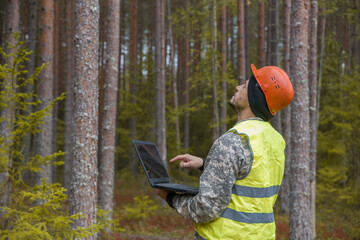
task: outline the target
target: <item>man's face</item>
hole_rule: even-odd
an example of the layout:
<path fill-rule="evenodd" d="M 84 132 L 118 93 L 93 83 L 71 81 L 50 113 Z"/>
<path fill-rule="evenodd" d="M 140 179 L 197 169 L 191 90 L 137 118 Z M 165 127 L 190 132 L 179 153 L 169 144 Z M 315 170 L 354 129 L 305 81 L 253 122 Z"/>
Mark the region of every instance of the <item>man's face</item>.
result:
<path fill-rule="evenodd" d="M 235 111 L 237 113 L 248 107 L 249 107 L 248 97 L 247 92 L 249 81 L 248 79 L 244 84 L 235 87 L 236 91 L 232 97 L 231 98 L 229 102 L 230 105 Z"/>

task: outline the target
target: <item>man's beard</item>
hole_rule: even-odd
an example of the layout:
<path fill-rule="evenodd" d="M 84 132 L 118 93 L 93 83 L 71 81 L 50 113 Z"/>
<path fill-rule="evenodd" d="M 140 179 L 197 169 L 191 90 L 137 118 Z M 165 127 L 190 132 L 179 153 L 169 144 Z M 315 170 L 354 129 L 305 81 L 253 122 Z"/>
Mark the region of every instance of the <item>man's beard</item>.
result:
<path fill-rule="evenodd" d="M 228 103 L 235 112 L 236 113 L 240 112 L 241 111 L 241 107 L 236 105 L 235 104 L 231 102 L 231 99 Z"/>

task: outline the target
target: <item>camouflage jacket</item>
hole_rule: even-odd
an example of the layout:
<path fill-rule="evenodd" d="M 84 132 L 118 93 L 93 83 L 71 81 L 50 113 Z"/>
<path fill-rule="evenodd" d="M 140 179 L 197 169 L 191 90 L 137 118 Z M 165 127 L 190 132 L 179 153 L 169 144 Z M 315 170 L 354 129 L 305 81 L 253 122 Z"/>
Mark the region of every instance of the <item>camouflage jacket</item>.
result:
<path fill-rule="evenodd" d="M 197 223 L 208 222 L 218 218 L 229 204 L 231 198 L 232 188 L 236 180 L 242 177 L 248 172 L 251 165 L 251 152 L 247 137 L 244 135 L 239 135 L 230 131 L 224 134 L 214 142 L 205 161 L 204 170 L 200 177 L 199 192 L 196 196 L 176 194 L 173 199 L 173 205 L 177 212 L 185 218 Z M 197 239 L 196 234 L 194 239 Z"/>

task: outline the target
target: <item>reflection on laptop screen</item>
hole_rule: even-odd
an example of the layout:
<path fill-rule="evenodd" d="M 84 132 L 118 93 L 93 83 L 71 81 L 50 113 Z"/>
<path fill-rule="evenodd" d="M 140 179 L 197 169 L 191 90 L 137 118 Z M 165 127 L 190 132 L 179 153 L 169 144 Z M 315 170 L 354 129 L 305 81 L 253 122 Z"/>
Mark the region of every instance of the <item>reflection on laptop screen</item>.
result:
<path fill-rule="evenodd" d="M 136 143 L 137 148 L 141 158 L 145 166 L 147 172 L 150 178 L 169 178 L 169 177 L 163 163 L 159 154 L 155 146 L 155 145 Z"/>

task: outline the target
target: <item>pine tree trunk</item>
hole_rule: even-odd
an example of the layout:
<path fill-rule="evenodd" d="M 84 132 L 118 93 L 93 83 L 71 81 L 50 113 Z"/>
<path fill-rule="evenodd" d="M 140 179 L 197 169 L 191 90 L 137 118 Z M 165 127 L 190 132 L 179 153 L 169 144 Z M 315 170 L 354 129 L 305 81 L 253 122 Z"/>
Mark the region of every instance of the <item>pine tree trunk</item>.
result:
<path fill-rule="evenodd" d="M 114 199 L 115 151 L 116 110 L 117 110 L 118 75 L 119 47 L 120 25 L 120 0 L 108 0 L 107 6 L 106 25 L 106 39 L 107 45 L 105 59 L 105 71 L 104 94 L 104 107 L 102 117 L 102 125 L 100 129 L 100 142 L 99 147 L 100 155 L 99 196 L 99 203 L 103 210 L 112 212 L 114 204 Z M 112 220 L 112 213 L 110 212 L 107 216 L 107 220 Z"/>
<path fill-rule="evenodd" d="M 131 0 L 130 3 L 130 27 L 129 32 L 130 30 L 129 52 L 129 56 L 130 92 L 131 96 L 136 96 L 137 92 L 138 78 L 138 66 L 137 55 L 138 47 L 137 49 L 138 39 L 138 0 Z M 132 160 L 136 159 L 136 153 L 132 150 L 130 160 L 130 164 L 132 173 L 135 177 L 138 171 L 137 167 L 138 162 Z M 137 121 L 136 117 L 131 117 L 129 121 L 129 128 L 131 132 L 131 137 L 134 139 L 137 133 L 136 130 L 136 121 Z M 136 99 L 132 97 L 130 99 L 130 103 L 136 104 Z"/>
<path fill-rule="evenodd" d="M 221 48 L 222 60 L 221 58 L 222 76 L 221 86 L 222 90 L 222 102 L 220 106 L 220 113 L 221 123 L 220 134 L 224 133 L 227 129 L 227 121 L 226 123 L 227 115 L 227 105 L 228 101 L 227 96 L 227 7 L 225 1 L 222 2 L 221 23 Z"/>
<path fill-rule="evenodd" d="M 317 17 L 318 5 L 317 0 L 311 0 L 310 16 L 309 27 L 310 27 L 309 38 L 310 53 L 309 60 L 309 77 L 310 111 L 310 178 L 311 200 L 311 204 L 310 208 L 311 214 L 312 239 L 316 239 L 316 201 L 315 203 L 316 195 L 316 169 L 317 137 L 318 124 L 317 117 L 317 94 L 319 94 L 317 91 Z"/>
<path fill-rule="evenodd" d="M 54 68 L 53 77 L 54 75 L 53 95 L 55 98 L 60 95 L 60 92 L 63 91 L 62 85 L 60 80 L 64 79 L 63 72 L 64 67 L 63 62 L 63 57 L 64 57 L 62 49 L 63 35 L 63 29 L 64 25 L 61 22 L 63 18 L 63 7 L 64 1 L 55 1 L 54 4 L 54 58 L 53 63 L 54 65 L 53 70 Z M 58 126 L 59 110 L 59 103 L 56 103 L 52 110 L 52 124 L 53 128 L 52 139 L 52 151 L 53 153 L 57 151 Z M 51 172 L 52 182 L 57 182 L 57 166 L 51 166 Z"/>
<path fill-rule="evenodd" d="M 234 32 L 235 23 L 234 18 L 232 11 L 229 11 L 228 14 L 228 29 L 230 41 L 229 47 L 228 58 L 231 62 L 231 65 L 232 69 L 236 69 L 235 51 L 236 38 Z"/>
<path fill-rule="evenodd" d="M 212 13 L 211 23 L 212 27 L 212 76 L 213 98 L 213 140 L 215 141 L 219 136 L 219 115 L 218 104 L 217 97 L 218 99 L 217 80 L 217 57 L 216 59 L 217 46 L 217 0 L 213 0 Z"/>
<path fill-rule="evenodd" d="M 352 41 L 353 39 L 352 46 L 352 50 L 351 59 L 350 61 L 351 67 L 358 66 L 360 63 L 359 58 L 360 60 L 359 46 L 359 42 L 358 38 L 359 34 L 359 21 L 353 21 L 352 32 Z M 354 13 L 354 20 L 359 19 L 359 0 L 353 0 L 353 9 L 355 10 Z"/>
<path fill-rule="evenodd" d="M 68 190 L 70 189 L 71 177 L 71 173 L 73 158 L 72 160 L 73 153 L 72 138 L 73 126 L 72 126 L 74 110 L 74 81 L 73 52 L 74 48 L 73 44 L 74 28 L 74 20 L 75 16 L 74 11 L 74 1 L 66 1 L 66 25 L 65 32 L 66 46 L 65 69 L 65 81 L 66 85 L 65 89 L 66 93 L 65 106 L 65 125 L 64 148 L 65 152 L 63 173 L 63 177 L 64 187 Z"/>
<path fill-rule="evenodd" d="M 178 102 L 178 93 L 177 88 L 178 90 L 177 84 L 175 70 L 175 47 L 173 33 L 172 29 L 171 8 L 171 4 L 170 0 L 167 0 L 168 17 L 169 21 L 169 32 L 170 56 L 171 73 L 173 101 L 173 106 L 175 113 L 175 120 L 176 140 L 176 147 L 177 151 L 179 151 L 181 142 L 180 135 L 180 126 L 178 110 L 179 103 Z"/>
<path fill-rule="evenodd" d="M 162 159 L 167 167 L 166 142 L 166 129 L 165 106 L 166 108 L 165 98 L 166 94 L 165 89 L 165 0 L 156 0 L 155 3 L 155 67 L 155 103 L 156 121 L 155 119 L 156 127 L 156 143 L 159 149 Z"/>
<path fill-rule="evenodd" d="M 245 83 L 246 79 L 245 60 L 245 30 L 244 1 L 242 0 L 238 0 L 237 3 L 237 15 L 238 35 L 238 73 L 237 80 L 238 78 L 238 83 L 241 84 Z"/>
<path fill-rule="evenodd" d="M 1 135 L 4 139 L 3 141 L 4 145 L 2 150 L 4 150 L 6 154 L 7 161 L 7 166 L 11 169 L 13 160 L 12 148 L 12 144 L 10 136 L 12 131 L 14 130 L 15 114 L 15 109 L 14 102 L 12 99 L 16 91 L 14 87 L 16 79 L 10 80 L 2 83 L 2 87 L 8 89 L 5 95 L 6 97 L 5 102 L 7 105 L 1 112 L 1 117 L 4 118 L 0 123 L 0 131 Z M 7 46 L 8 42 L 14 45 L 15 41 L 12 34 L 19 31 L 19 0 L 12 0 L 7 2 L 6 8 L 5 23 L 5 46 L 3 48 L 8 55 L 11 51 Z M 9 177 L 8 171 L 0 172 L 0 207 L 7 207 L 11 200 L 11 180 Z M 0 209 L 0 219 L 2 219 L 4 211 Z M 6 225 L 5 223 L 0 225 L 3 227 Z M 10 61 L 13 62 L 13 58 L 10 58 Z"/>
<path fill-rule="evenodd" d="M 258 6 L 258 15 L 259 19 L 258 34 L 258 47 L 257 52 L 258 50 L 259 64 L 258 68 L 265 66 L 266 61 L 266 57 L 265 38 L 265 3 L 261 0 L 260 0 Z"/>
<path fill-rule="evenodd" d="M 97 0 L 77 0 L 75 8 L 76 17 L 75 36 L 75 85 L 74 90 L 75 102 L 74 109 L 73 156 L 72 179 L 69 202 L 70 215 L 82 212 L 84 217 L 74 220 L 74 229 L 78 226 L 87 227 L 96 223 L 97 181 L 98 172 L 97 167 L 98 135 L 98 75 L 99 19 L 99 4 Z M 96 239 L 96 233 L 95 235 L 87 239 Z"/>
<path fill-rule="evenodd" d="M 27 11 L 28 13 L 27 20 L 27 24 L 25 33 L 28 37 L 28 40 L 26 42 L 28 50 L 33 51 L 33 54 L 28 56 L 29 60 L 26 64 L 26 68 L 28 72 L 28 77 L 34 72 L 36 60 L 36 49 L 38 17 L 38 0 L 30 0 L 28 3 L 28 7 Z M 24 147 L 23 149 L 24 161 L 27 163 L 30 157 L 32 137 L 29 132 L 23 139 L 23 143 Z M 33 92 L 34 88 L 33 84 L 26 84 L 24 91 L 30 93 L 28 92 Z M 27 183 L 29 180 L 29 171 L 25 171 L 22 176 L 23 180 Z M 32 111 L 33 107 L 29 104 L 25 113 L 28 116 Z M 27 101 L 32 102 L 34 98 L 30 97 Z"/>
<path fill-rule="evenodd" d="M 279 18 L 279 13 L 278 0 L 270 0 L 269 3 L 269 33 L 268 37 L 269 41 L 268 44 L 269 48 L 268 49 L 269 65 L 275 66 L 279 66 L 278 59 L 278 42 L 279 36 L 278 38 Z M 276 130 L 281 133 L 282 132 L 281 125 L 281 112 L 279 112 L 272 118 L 271 123 Z"/>
<path fill-rule="evenodd" d="M 40 62 L 49 64 L 40 74 L 37 86 L 38 92 L 38 97 L 41 102 L 40 109 L 42 109 L 50 105 L 54 97 L 53 95 L 54 87 L 54 15 L 54 0 L 40 0 L 40 43 Z M 42 126 L 42 132 L 35 135 L 34 141 L 35 145 L 35 153 L 44 157 L 52 154 L 53 146 L 52 147 L 53 129 L 53 121 L 52 116 L 46 116 L 44 119 L 44 123 Z M 44 172 L 37 172 L 35 179 L 35 183 L 40 184 L 42 178 L 48 178 L 47 182 L 52 182 L 52 168 L 50 164 L 42 166 Z"/>
<path fill-rule="evenodd" d="M 270 12 L 269 21 L 269 50 L 268 48 L 269 56 L 269 64 L 274 66 L 278 66 L 278 37 L 279 17 L 278 0 L 270 0 L 269 3 L 269 14 Z"/>
<path fill-rule="evenodd" d="M 187 18 L 186 25 L 186 29 L 184 45 L 185 45 L 184 54 L 184 87 L 185 85 L 184 94 L 184 104 L 189 107 L 190 100 L 189 85 L 190 87 L 189 80 L 188 82 L 190 75 L 190 22 Z M 184 146 L 186 149 L 189 148 L 190 144 L 190 118 L 189 111 L 190 110 L 186 109 L 184 115 Z M 186 4 L 185 8 L 188 10 L 190 6 L 190 1 L 186 0 Z M 187 11 L 187 16 L 189 16 L 189 14 Z"/>
<path fill-rule="evenodd" d="M 252 74 L 252 72 L 250 70 L 250 25 L 251 27 L 250 18 L 250 1 L 246 0 L 244 0 L 244 20 L 245 38 L 245 67 L 244 65 L 245 71 L 245 80 L 247 80 L 250 78 L 250 74 Z"/>
<path fill-rule="evenodd" d="M 286 143 L 285 156 L 285 168 L 283 180 L 280 193 L 280 205 L 282 213 L 288 215 L 289 213 L 289 201 L 290 201 L 289 197 L 290 191 L 290 168 L 292 148 L 291 141 L 291 104 L 282 110 L 282 132 Z M 284 0 L 284 27 L 284 34 L 283 38 L 284 50 L 284 71 L 290 75 L 290 24 L 291 4 L 291 0 Z"/>
<path fill-rule="evenodd" d="M 316 111 L 319 115 L 320 109 L 320 96 L 321 90 L 322 74 L 323 62 L 325 54 L 325 41 L 326 21 L 326 11 L 325 7 L 324 7 L 320 9 L 320 15 L 322 15 L 320 19 L 320 26 L 319 33 L 321 30 L 321 37 L 319 42 L 321 47 L 320 54 L 319 66 L 318 75 L 318 81 L 317 92 L 319 93 L 317 96 L 317 111 Z M 319 116 L 317 116 L 317 121 L 319 120 Z"/>
<path fill-rule="evenodd" d="M 309 164 L 310 150 L 310 128 L 309 124 L 310 120 L 309 111 L 309 94 L 308 75 L 308 23 L 310 0 L 301 1 L 297 0 L 292 0 L 291 15 L 292 20 L 291 25 L 291 77 L 294 87 L 294 97 L 291 110 L 292 128 L 292 145 L 297 147 L 292 149 L 294 154 L 291 165 L 290 224 L 290 239 L 302 239 L 306 240 L 312 238 L 311 227 L 310 204 Z"/>

